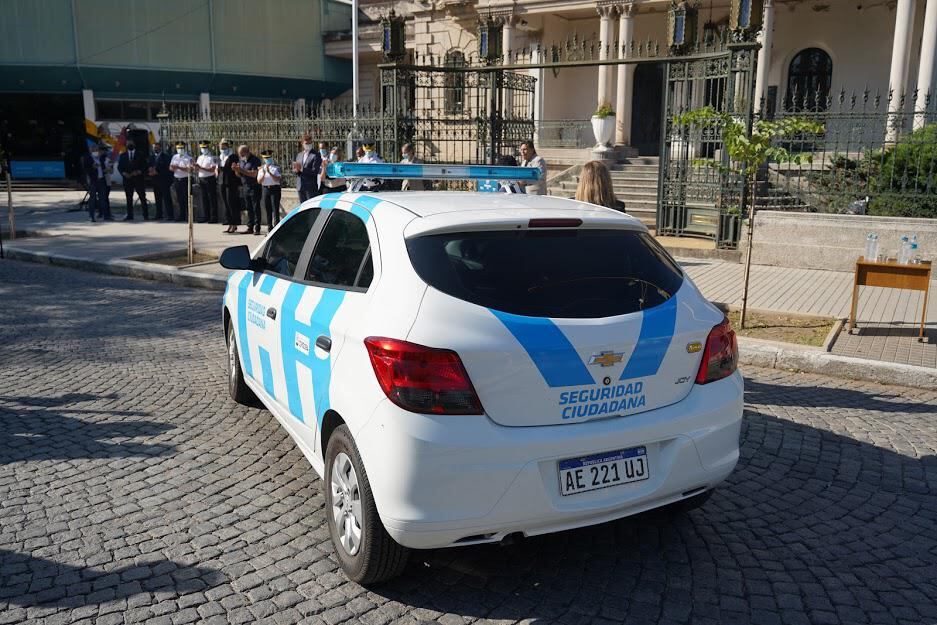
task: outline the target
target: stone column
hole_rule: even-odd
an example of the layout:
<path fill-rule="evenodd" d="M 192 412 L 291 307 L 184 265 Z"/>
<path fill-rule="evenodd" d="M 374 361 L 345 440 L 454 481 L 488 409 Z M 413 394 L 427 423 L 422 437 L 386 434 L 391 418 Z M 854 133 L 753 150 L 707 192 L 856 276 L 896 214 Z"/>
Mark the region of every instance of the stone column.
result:
<path fill-rule="evenodd" d="M 630 134 L 632 122 L 632 103 L 635 66 L 630 64 L 619 64 L 617 78 L 616 117 L 616 124 L 615 145 L 630 145 Z M 619 15 L 619 58 L 624 59 L 630 55 L 630 45 L 633 40 L 634 28 L 634 8 L 631 2 L 621 7 Z"/>
<path fill-rule="evenodd" d="M 514 19 L 512 15 L 508 15 L 503 18 L 502 39 L 503 64 L 511 64 L 511 52 L 513 47 L 514 31 Z"/>
<path fill-rule="evenodd" d="M 205 92 L 199 93 L 199 106 L 200 116 L 202 120 L 210 120 L 210 100 L 209 93 Z"/>
<path fill-rule="evenodd" d="M 766 93 L 771 60 L 771 51 L 773 39 L 773 0 L 765 0 L 763 8 L 763 24 L 758 39 L 762 46 L 758 53 L 757 61 L 754 109 L 756 113 L 761 111 Z"/>
<path fill-rule="evenodd" d="M 600 60 L 604 60 L 608 59 L 612 43 L 612 18 L 614 7 L 610 6 L 600 6 L 596 8 L 600 18 L 600 28 L 599 32 L 600 42 Z M 601 105 L 606 103 L 611 104 L 612 65 L 599 65 L 597 104 Z"/>
<path fill-rule="evenodd" d="M 918 91 L 915 106 L 915 120 L 914 125 L 915 129 L 922 127 L 926 122 L 925 108 L 929 93 L 932 103 L 936 97 L 934 80 L 935 58 L 937 54 L 937 0 L 927 0 L 925 10 L 924 23 L 917 86 Z"/>
<path fill-rule="evenodd" d="M 889 104 L 889 113 L 898 113 L 905 88 L 908 66 L 915 0 L 897 0 L 897 5 L 889 82 L 890 97 Z M 897 137 L 898 130 L 893 122 L 897 122 L 897 117 L 890 117 L 886 132 L 886 142 L 893 142 Z"/>
<path fill-rule="evenodd" d="M 89 89 L 82 89 L 82 98 L 84 114 L 85 118 L 92 121 L 96 121 L 96 109 L 93 91 Z"/>

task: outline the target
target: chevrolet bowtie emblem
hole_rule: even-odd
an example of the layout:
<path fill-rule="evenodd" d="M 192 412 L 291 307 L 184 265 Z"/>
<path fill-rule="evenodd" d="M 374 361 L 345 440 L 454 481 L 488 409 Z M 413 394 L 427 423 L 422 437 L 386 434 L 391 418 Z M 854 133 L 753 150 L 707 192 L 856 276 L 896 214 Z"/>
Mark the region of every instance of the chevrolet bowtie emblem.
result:
<path fill-rule="evenodd" d="M 609 367 L 615 364 L 620 363 L 623 359 L 623 352 L 604 351 L 597 354 L 595 354 L 590 357 L 589 365 L 599 365 L 603 367 Z"/>

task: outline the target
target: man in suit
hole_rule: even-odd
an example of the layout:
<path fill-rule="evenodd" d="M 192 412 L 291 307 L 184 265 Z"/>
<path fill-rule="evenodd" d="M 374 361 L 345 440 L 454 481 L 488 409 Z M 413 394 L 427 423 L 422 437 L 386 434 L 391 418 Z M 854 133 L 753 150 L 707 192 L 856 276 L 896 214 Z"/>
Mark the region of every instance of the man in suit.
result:
<path fill-rule="evenodd" d="M 109 201 L 110 184 L 108 174 L 112 162 L 107 156 L 109 148 L 98 145 L 92 145 L 88 154 L 82 155 L 81 162 L 83 174 L 90 198 L 89 207 L 89 216 L 91 221 L 95 222 L 95 210 L 103 220 L 113 220 L 110 210 Z"/>
<path fill-rule="evenodd" d="M 151 174 L 153 178 L 155 201 L 155 220 L 165 219 L 172 221 L 174 213 L 170 189 L 172 184 L 173 173 L 169 168 L 171 160 L 170 154 L 163 150 L 159 143 L 154 143 L 153 152 L 150 162 Z"/>
<path fill-rule="evenodd" d="M 323 163 L 320 153 L 316 151 L 311 135 L 305 133 L 300 141 L 302 150 L 296 157 L 291 168 L 297 174 L 296 183 L 301 203 L 319 194 L 321 171 Z"/>
<path fill-rule="evenodd" d="M 120 154 L 118 161 L 118 170 L 122 177 L 127 204 L 127 214 L 124 220 L 133 220 L 134 192 L 139 196 L 144 220 L 149 220 L 148 207 L 144 185 L 144 174 L 148 167 L 148 157 L 144 150 L 138 148 L 132 139 L 126 143 L 126 151 Z"/>

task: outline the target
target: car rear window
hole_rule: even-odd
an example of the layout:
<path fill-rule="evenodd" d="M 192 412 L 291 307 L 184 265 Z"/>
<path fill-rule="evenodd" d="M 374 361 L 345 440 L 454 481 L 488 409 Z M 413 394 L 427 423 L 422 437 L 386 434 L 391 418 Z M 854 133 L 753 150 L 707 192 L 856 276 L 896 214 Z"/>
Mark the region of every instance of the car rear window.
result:
<path fill-rule="evenodd" d="M 660 246 L 646 233 L 621 230 L 580 230 L 547 230 L 490 231 L 428 235 L 409 239 L 407 245 L 412 264 L 419 276 L 430 286 L 459 299 L 501 311 L 526 316 L 564 318 L 599 318 L 631 313 L 659 305 L 674 295 L 683 282 L 682 272 Z"/>

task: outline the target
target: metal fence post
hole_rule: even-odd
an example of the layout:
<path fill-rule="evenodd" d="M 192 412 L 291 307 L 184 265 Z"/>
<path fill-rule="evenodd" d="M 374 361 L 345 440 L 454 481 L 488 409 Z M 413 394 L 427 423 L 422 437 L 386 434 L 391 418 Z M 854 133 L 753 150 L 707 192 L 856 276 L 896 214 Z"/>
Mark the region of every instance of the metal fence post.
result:
<path fill-rule="evenodd" d="M 193 217 L 194 211 L 192 189 L 192 177 L 191 172 L 188 178 L 188 234 L 187 256 L 188 262 L 190 265 L 194 263 L 194 255 L 195 251 L 194 244 L 194 221 Z"/>

